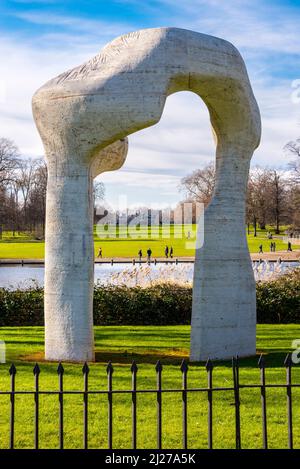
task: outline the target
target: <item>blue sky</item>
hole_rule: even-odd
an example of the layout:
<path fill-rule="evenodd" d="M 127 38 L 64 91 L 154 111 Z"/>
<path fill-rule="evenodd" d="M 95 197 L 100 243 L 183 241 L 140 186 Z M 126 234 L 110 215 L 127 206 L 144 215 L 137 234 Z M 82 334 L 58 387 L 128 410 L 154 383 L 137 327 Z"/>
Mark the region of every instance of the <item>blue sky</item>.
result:
<path fill-rule="evenodd" d="M 0 0 L 0 135 L 14 139 L 24 155 L 34 157 L 43 155 L 43 149 L 31 116 L 31 97 L 35 90 L 48 79 L 69 68 L 78 65 L 97 53 L 104 45 L 118 35 L 137 29 L 164 26 L 176 26 L 218 36 L 230 41 L 241 51 L 247 66 L 251 82 L 262 113 L 263 133 L 261 145 L 254 155 L 253 164 L 273 166 L 284 169 L 288 160 L 283 151 L 285 143 L 300 136 L 300 103 L 291 99 L 293 80 L 300 79 L 300 37 L 299 33 L 300 1 L 230 0 L 186 0 L 182 2 L 171 0 L 154 1 L 134 0 L 71 0 L 60 1 Z M 126 163 L 120 171 L 101 175 L 106 187 L 107 200 L 115 204 L 119 193 L 126 194 L 130 204 L 175 204 L 183 196 L 178 191 L 180 178 L 214 158 L 214 147 L 206 108 L 198 97 L 190 93 L 179 93 L 168 98 L 164 114 L 159 124 L 129 137 L 130 148 Z"/>

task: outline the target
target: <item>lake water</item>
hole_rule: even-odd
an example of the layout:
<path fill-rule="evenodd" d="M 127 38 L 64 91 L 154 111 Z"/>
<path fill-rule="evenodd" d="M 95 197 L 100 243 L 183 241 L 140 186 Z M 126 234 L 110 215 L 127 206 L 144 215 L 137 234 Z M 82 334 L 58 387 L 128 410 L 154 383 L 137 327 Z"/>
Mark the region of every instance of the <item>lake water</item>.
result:
<path fill-rule="evenodd" d="M 140 285 L 145 286 L 155 280 L 159 279 L 163 281 L 169 280 L 181 283 L 188 283 L 192 281 L 194 265 L 193 263 L 180 263 L 177 265 L 174 263 L 159 263 L 155 265 L 148 266 L 147 264 L 138 265 L 115 263 L 114 265 L 108 264 L 95 264 L 95 273 L 94 278 L 95 284 L 99 283 L 106 284 L 125 284 L 129 286 Z M 18 266 L 0 266 L 0 287 L 5 288 L 14 289 L 18 288 L 25 289 L 36 285 L 42 287 L 44 283 L 44 266 L 30 265 Z M 292 268 L 299 267 L 300 264 L 295 262 L 282 262 L 282 264 L 271 262 L 264 262 L 260 264 L 257 262 L 253 262 L 253 267 L 256 280 L 266 280 L 274 275 L 279 275 Z"/>

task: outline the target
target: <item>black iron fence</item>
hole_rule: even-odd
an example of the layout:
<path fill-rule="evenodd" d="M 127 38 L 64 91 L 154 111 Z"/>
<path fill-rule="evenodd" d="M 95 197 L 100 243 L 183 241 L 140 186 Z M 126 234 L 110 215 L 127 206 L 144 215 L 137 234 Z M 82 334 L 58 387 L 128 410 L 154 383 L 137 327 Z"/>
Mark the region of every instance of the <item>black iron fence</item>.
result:
<path fill-rule="evenodd" d="M 9 444 L 10 450 L 15 448 L 15 399 L 17 395 L 32 395 L 34 399 L 34 448 L 39 449 L 40 420 L 39 415 L 39 399 L 41 395 L 58 395 L 59 415 L 59 448 L 64 449 L 64 400 L 68 394 L 83 395 L 83 448 L 88 449 L 89 442 L 88 425 L 88 415 L 89 395 L 107 395 L 108 417 L 108 426 L 107 445 L 108 449 L 113 449 L 113 432 L 114 428 L 113 409 L 113 395 L 118 394 L 131 394 L 131 412 L 132 416 L 131 429 L 131 441 L 133 450 L 137 448 L 137 395 L 148 393 L 156 395 L 156 427 L 157 449 L 162 449 L 162 418 L 163 404 L 162 395 L 170 393 L 180 393 L 182 401 L 182 449 L 188 449 L 188 393 L 206 393 L 208 408 L 208 449 L 213 449 L 213 394 L 220 391 L 228 391 L 234 396 L 235 424 L 235 449 L 242 449 L 241 432 L 240 399 L 240 390 L 245 388 L 252 389 L 260 389 L 262 425 L 262 449 L 268 449 L 267 405 L 266 394 L 266 388 L 280 388 L 286 390 L 288 438 L 288 448 L 293 450 L 293 423 L 292 400 L 292 388 L 300 387 L 300 383 L 292 383 L 292 364 L 291 354 L 288 354 L 284 362 L 286 373 L 286 382 L 281 384 L 272 384 L 266 383 L 265 371 L 266 367 L 264 357 L 259 358 L 258 365 L 260 372 L 260 382 L 256 384 L 241 384 L 239 377 L 240 366 L 238 357 L 232 358 L 232 367 L 233 385 L 226 387 L 213 387 L 213 377 L 214 363 L 209 359 L 205 365 L 207 374 L 207 387 L 189 388 L 187 378 L 189 367 L 187 362 L 183 360 L 180 367 L 182 375 L 182 387 L 178 389 L 168 389 L 162 387 L 163 366 L 159 360 L 155 367 L 156 375 L 156 389 L 137 389 L 137 379 L 138 367 L 134 360 L 131 366 L 132 384 L 131 389 L 113 389 L 113 364 L 109 362 L 106 369 L 108 382 L 106 390 L 89 390 L 89 366 L 85 363 L 82 369 L 83 377 L 83 390 L 64 390 L 64 366 L 60 363 L 57 368 L 58 380 L 58 389 L 49 391 L 41 390 L 39 384 L 40 367 L 37 363 L 33 368 L 34 380 L 34 391 L 16 391 L 15 381 L 17 370 L 13 363 L 9 369 L 10 377 L 10 391 L 0 391 L 0 395 L 10 395 L 10 407 Z"/>

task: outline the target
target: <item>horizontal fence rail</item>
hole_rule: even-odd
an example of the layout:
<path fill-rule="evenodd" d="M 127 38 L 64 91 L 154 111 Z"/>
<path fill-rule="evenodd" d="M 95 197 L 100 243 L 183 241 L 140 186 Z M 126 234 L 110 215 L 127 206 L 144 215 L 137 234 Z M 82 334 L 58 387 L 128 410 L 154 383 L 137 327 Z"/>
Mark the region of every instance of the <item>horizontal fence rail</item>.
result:
<path fill-rule="evenodd" d="M 63 366 L 60 362 L 57 369 L 58 381 L 58 390 L 41 390 L 39 385 L 40 367 L 36 363 L 33 369 L 34 381 L 34 390 L 16 390 L 16 379 L 17 369 L 13 363 L 9 369 L 10 379 L 10 391 L 0 391 L 0 395 L 9 395 L 10 401 L 9 448 L 15 449 L 15 410 L 16 404 L 15 399 L 17 395 L 32 395 L 34 399 L 34 448 L 39 449 L 40 420 L 39 415 L 40 408 L 39 399 L 41 395 L 52 395 L 58 397 L 58 408 L 59 422 L 58 426 L 59 448 L 64 449 L 64 400 L 69 395 L 81 395 L 83 399 L 83 449 L 89 449 L 89 438 L 88 425 L 89 419 L 88 408 L 90 395 L 107 395 L 108 430 L 107 439 L 107 449 L 113 449 L 113 432 L 117 431 L 113 416 L 113 396 L 117 394 L 131 394 L 131 447 L 137 450 L 137 395 L 142 394 L 153 394 L 156 398 L 156 429 L 157 449 L 162 449 L 163 434 L 162 427 L 163 401 L 163 394 L 180 394 L 182 402 L 182 449 L 188 449 L 188 393 L 206 393 L 208 414 L 207 427 L 207 449 L 213 449 L 213 396 L 215 392 L 226 391 L 231 392 L 234 398 L 235 438 L 235 449 L 242 449 L 241 432 L 240 395 L 240 389 L 259 389 L 261 401 L 262 443 L 262 449 L 268 449 L 267 403 L 266 390 L 270 388 L 285 389 L 286 397 L 288 444 L 289 449 L 293 449 L 293 435 L 292 388 L 300 388 L 300 383 L 292 383 L 292 364 L 291 354 L 288 354 L 284 362 L 286 373 L 286 382 L 281 384 L 266 383 L 266 365 L 264 357 L 260 356 L 257 364 L 260 371 L 260 382 L 256 384 L 241 384 L 239 376 L 240 366 L 238 357 L 232 357 L 232 386 L 213 386 L 213 380 L 214 364 L 209 358 L 205 366 L 207 374 L 207 387 L 188 387 L 188 375 L 189 367 L 187 361 L 183 360 L 180 367 L 182 378 L 182 388 L 163 388 L 163 367 L 160 361 L 155 364 L 156 382 L 156 389 L 138 389 L 138 366 L 134 360 L 130 368 L 132 389 L 113 389 L 113 376 L 114 370 L 112 362 L 108 363 L 106 370 L 107 376 L 107 389 L 101 390 L 89 390 L 89 378 L 90 368 L 86 362 L 82 368 L 83 390 L 70 390 L 64 389 L 64 375 L 65 371 Z"/>

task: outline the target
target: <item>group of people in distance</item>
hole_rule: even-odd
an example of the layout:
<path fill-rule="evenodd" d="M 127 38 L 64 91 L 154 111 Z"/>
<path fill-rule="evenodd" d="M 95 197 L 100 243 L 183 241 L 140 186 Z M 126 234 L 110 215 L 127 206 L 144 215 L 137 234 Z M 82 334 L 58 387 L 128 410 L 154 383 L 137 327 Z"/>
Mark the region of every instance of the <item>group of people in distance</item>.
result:
<path fill-rule="evenodd" d="M 275 242 L 271 242 L 270 247 L 270 251 L 272 252 L 276 252 L 276 244 Z M 288 250 L 288 252 L 292 252 L 292 246 L 291 242 L 288 242 L 287 252 Z M 263 246 L 262 243 L 259 247 L 259 253 L 263 253 Z"/>
<path fill-rule="evenodd" d="M 173 258 L 174 251 L 172 245 L 170 248 L 167 246 L 166 245 L 164 252 L 166 258 Z M 146 250 L 147 256 L 147 260 L 150 261 L 152 256 L 152 252 L 151 248 L 148 248 L 147 252 Z M 143 256 L 143 254 L 141 248 L 138 252 L 138 255 L 140 262 Z"/>
<path fill-rule="evenodd" d="M 164 252 L 166 258 L 173 258 L 174 252 L 173 248 L 171 245 L 170 249 L 166 244 Z M 147 256 L 147 260 L 150 261 L 152 256 L 152 251 L 150 247 L 149 247 L 146 252 Z M 143 253 L 141 248 L 138 252 L 138 257 L 141 262 L 143 255 Z M 100 246 L 98 253 L 98 258 L 102 258 L 102 249 Z"/>
<path fill-rule="evenodd" d="M 270 245 L 270 252 L 276 252 L 276 244 L 275 242 L 271 242 Z M 262 243 L 259 247 L 259 253 L 263 253 L 263 246 Z"/>

